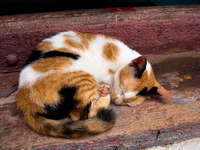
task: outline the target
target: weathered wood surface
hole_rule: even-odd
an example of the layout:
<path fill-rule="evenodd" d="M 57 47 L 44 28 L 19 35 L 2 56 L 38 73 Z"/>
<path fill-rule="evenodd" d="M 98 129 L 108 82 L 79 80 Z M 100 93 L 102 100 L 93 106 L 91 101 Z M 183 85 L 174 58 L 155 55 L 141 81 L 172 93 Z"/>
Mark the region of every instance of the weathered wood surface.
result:
<path fill-rule="evenodd" d="M 189 49 L 192 50 L 199 50 L 200 46 L 200 6 L 196 5 L 197 6 L 178 6 L 164 7 L 122 8 L 113 8 L 93 10 L 68 11 L 43 13 L 6 16 L 0 16 L 0 73 L 11 72 L 20 70 L 31 51 L 39 41 L 46 37 L 62 31 L 73 30 L 96 33 L 101 33 L 114 36 L 122 40 L 132 48 L 135 49 L 144 54 L 152 53 L 157 54 L 164 53 L 185 51 Z"/>

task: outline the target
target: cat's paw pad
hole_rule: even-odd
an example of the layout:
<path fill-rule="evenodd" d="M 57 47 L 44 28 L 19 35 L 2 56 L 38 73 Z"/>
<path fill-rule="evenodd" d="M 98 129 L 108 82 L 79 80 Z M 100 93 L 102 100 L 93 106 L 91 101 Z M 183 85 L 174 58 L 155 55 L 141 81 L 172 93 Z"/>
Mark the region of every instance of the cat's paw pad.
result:
<path fill-rule="evenodd" d="M 98 88 L 98 90 L 97 90 L 100 97 L 104 97 L 108 95 L 110 92 L 110 86 L 106 84 L 101 84 Z"/>

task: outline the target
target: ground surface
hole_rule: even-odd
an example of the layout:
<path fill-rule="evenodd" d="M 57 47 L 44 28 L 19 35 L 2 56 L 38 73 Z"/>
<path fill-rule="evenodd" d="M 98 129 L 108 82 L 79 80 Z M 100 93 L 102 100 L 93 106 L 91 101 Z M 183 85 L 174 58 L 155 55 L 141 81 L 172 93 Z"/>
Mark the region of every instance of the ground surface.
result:
<path fill-rule="evenodd" d="M 161 146 L 153 147 L 145 150 L 199 150 L 200 148 L 200 138 L 195 138 L 197 139 L 193 139 L 185 141 L 178 143 L 172 144 L 174 145 Z"/>
<path fill-rule="evenodd" d="M 147 56 L 152 63 L 158 79 L 166 88 L 170 90 L 173 95 L 178 95 L 185 98 L 189 98 L 196 97 L 195 101 L 191 103 L 184 102 L 185 105 L 177 104 L 169 104 L 151 99 L 136 107 L 119 107 L 113 106 L 117 114 L 117 122 L 113 129 L 103 134 L 91 138 L 78 140 L 72 140 L 57 138 L 41 136 L 29 129 L 24 123 L 22 115 L 16 108 L 15 101 L 15 93 L 14 91 L 17 83 L 18 73 L 13 73 L 1 76 L 0 91 L 0 149 L 6 150 L 7 149 L 11 149 L 15 150 L 20 149 L 65 149 L 123 149 L 127 148 L 136 149 L 140 149 L 158 145 L 163 145 L 181 141 L 197 137 L 200 137 L 200 68 L 200 53 L 194 52 L 187 53 L 182 53 L 166 55 L 157 55 Z M 10 92 L 12 94 L 7 97 L 1 97 L 9 94 Z"/>

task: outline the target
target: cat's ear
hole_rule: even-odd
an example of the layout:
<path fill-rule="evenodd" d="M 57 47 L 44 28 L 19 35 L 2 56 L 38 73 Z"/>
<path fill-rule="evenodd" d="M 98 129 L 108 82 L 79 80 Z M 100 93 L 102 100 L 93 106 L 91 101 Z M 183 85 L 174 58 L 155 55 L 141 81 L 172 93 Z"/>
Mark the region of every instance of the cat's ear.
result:
<path fill-rule="evenodd" d="M 144 72 L 146 68 L 147 62 L 146 58 L 143 56 L 141 56 L 131 61 L 131 64 L 130 62 L 129 66 L 134 68 L 135 72 L 135 77 L 137 78 L 141 78 L 143 73 Z"/>

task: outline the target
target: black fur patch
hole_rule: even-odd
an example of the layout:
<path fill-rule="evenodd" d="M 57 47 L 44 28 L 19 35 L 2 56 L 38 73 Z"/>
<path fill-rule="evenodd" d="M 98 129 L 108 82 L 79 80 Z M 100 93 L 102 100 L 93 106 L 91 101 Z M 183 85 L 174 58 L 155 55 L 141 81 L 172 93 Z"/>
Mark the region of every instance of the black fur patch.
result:
<path fill-rule="evenodd" d="M 68 123 L 63 126 L 62 130 L 63 134 L 68 135 L 70 135 L 77 134 L 81 136 L 79 137 L 89 134 L 88 131 L 88 129 L 86 127 L 82 126 L 76 127 L 78 128 L 73 128 L 73 126 L 77 126 L 77 121 L 73 121 L 70 123 Z"/>
<path fill-rule="evenodd" d="M 137 67 L 139 66 L 135 67 L 136 73 L 135 72 L 135 77 L 139 79 L 141 78 L 143 73 L 144 73 L 145 69 L 146 69 L 147 61 L 145 59 L 145 65 L 142 67 Z"/>
<path fill-rule="evenodd" d="M 30 64 L 35 61 L 39 59 L 40 59 L 42 52 L 37 50 L 33 50 L 27 61 L 26 60 L 26 65 Z"/>
<path fill-rule="evenodd" d="M 56 105 L 45 105 L 45 107 L 46 113 L 38 113 L 38 115 L 45 117 L 45 118 L 57 120 L 63 119 L 69 117 L 70 112 L 75 109 L 76 105 L 78 104 L 78 100 L 74 99 L 74 96 L 76 92 L 76 88 L 74 87 L 68 87 L 64 86 L 59 92 L 60 96 L 60 102 Z"/>
<path fill-rule="evenodd" d="M 88 116 L 92 102 L 91 104 L 91 100 L 85 107 L 82 112 L 81 115 L 80 119 L 83 120 L 88 119 Z"/>
<path fill-rule="evenodd" d="M 135 71 L 135 75 L 134 76 L 139 79 L 140 77 L 141 79 L 142 75 L 144 72 L 146 68 L 147 62 L 146 58 L 142 56 L 139 57 L 133 60 L 132 61 L 129 65 L 129 66 L 134 67 Z"/>
<path fill-rule="evenodd" d="M 49 135 L 49 132 L 54 131 L 56 131 L 55 127 L 48 123 L 46 123 L 44 124 L 43 133 L 44 131 L 45 135 Z"/>
<path fill-rule="evenodd" d="M 51 51 L 49 52 L 43 53 L 41 57 L 42 58 L 58 57 L 64 57 L 62 56 L 74 59 L 77 59 L 81 56 L 72 53 L 66 52 L 55 51 Z"/>
<path fill-rule="evenodd" d="M 146 87 L 142 89 L 137 95 L 145 96 L 147 93 L 147 87 Z"/>
<path fill-rule="evenodd" d="M 98 118 L 104 121 L 114 124 L 116 119 L 116 116 L 113 110 L 112 109 L 108 109 L 102 108 L 103 109 L 99 109 L 97 115 Z"/>
<path fill-rule="evenodd" d="M 149 95 L 160 95 L 157 91 L 158 87 L 152 87 L 148 92 Z"/>
<path fill-rule="evenodd" d="M 67 52 L 63 52 L 57 51 L 56 50 L 47 52 L 42 52 L 37 50 L 33 50 L 31 54 L 26 62 L 26 65 L 30 64 L 37 60 L 44 58 L 60 57 L 66 57 L 71 58 L 76 60 L 81 56 L 71 53 Z"/>
<path fill-rule="evenodd" d="M 98 134 L 94 132 L 90 132 L 86 126 L 80 124 L 83 122 L 76 123 L 78 122 L 76 121 L 72 121 L 70 122 L 69 122 L 63 126 L 63 133 L 67 135 L 71 135 L 76 134 L 80 135 L 80 137 L 84 136 L 85 135 L 93 135 Z M 109 109 L 101 108 L 103 109 L 99 109 L 97 114 L 97 118 L 98 118 L 106 122 L 113 124 L 115 123 L 116 116 L 113 110 Z M 90 104 L 86 105 L 89 106 L 89 105 Z"/>
<path fill-rule="evenodd" d="M 157 87 L 153 87 L 148 91 L 147 92 L 147 87 L 143 88 L 137 95 L 146 96 L 153 96 L 151 95 L 159 96 L 159 93 L 157 91 L 158 88 Z"/>

